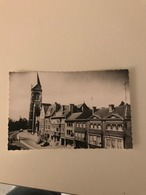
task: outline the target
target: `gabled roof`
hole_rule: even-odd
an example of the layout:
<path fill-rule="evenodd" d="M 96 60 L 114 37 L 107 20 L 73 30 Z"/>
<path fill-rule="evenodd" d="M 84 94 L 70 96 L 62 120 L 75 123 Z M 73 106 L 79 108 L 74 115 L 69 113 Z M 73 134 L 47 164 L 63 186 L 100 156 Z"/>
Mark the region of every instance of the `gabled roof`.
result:
<path fill-rule="evenodd" d="M 60 109 L 56 112 L 52 118 L 53 119 L 58 118 L 62 118 L 66 117 L 69 113 L 70 112 L 69 109 L 69 105 L 62 105 Z"/>
<path fill-rule="evenodd" d="M 79 108 L 80 108 L 85 104 L 84 103 L 76 105 L 78 109 Z"/>
<path fill-rule="evenodd" d="M 125 118 L 131 118 L 131 108 L 129 104 L 124 104 L 114 107 L 113 111 L 111 112 L 109 112 L 109 108 L 104 108 L 104 107 L 100 109 L 99 109 L 93 114 L 96 116 L 101 116 L 102 118 L 106 118 L 112 115 L 113 114 L 114 114 L 120 117 Z"/>
<path fill-rule="evenodd" d="M 131 106 L 129 104 L 125 104 L 125 105 L 115 107 L 114 111 L 113 112 L 113 113 L 117 113 L 121 116 L 125 118 L 126 117 L 127 118 L 131 118 Z"/>
<path fill-rule="evenodd" d="M 68 121 L 72 120 L 73 121 L 77 119 L 82 113 L 83 112 L 76 112 L 78 113 L 73 113 L 65 120 Z"/>
<path fill-rule="evenodd" d="M 85 112 L 81 112 L 73 113 L 68 117 L 66 121 L 70 121 L 73 120 L 71 121 L 80 120 L 84 120 L 89 118 L 90 117 L 91 117 L 92 112 L 90 111 L 83 111 Z"/>
<path fill-rule="evenodd" d="M 100 115 L 96 114 L 97 115 L 93 114 L 89 119 L 90 120 L 97 120 L 97 119 L 101 120 L 102 119 Z"/>
<path fill-rule="evenodd" d="M 51 104 L 48 109 L 46 113 L 46 117 L 49 117 L 53 115 L 56 109 L 56 105 L 55 104 Z"/>
<path fill-rule="evenodd" d="M 46 103 L 42 103 L 42 109 L 44 109 L 44 113 L 46 114 L 49 108 L 50 105 L 51 107 L 51 104 Z"/>
<path fill-rule="evenodd" d="M 81 110 L 83 108 L 85 110 L 92 110 L 84 103 L 76 105 L 77 109 Z"/>
<path fill-rule="evenodd" d="M 76 119 L 88 119 L 90 116 L 91 118 L 92 112 L 93 111 L 85 111 L 81 113 L 81 115 Z"/>
<path fill-rule="evenodd" d="M 119 119 L 123 120 L 125 118 L 123 117 L 117 113 L 111 113 L 105 117 L 103 118 L 105 119 L 109 120 L 107 119 L 113 119 L 114 120 Z"/>
<path fill-rule="evenodd" d="M 100 116 L 102 118 L 108 115 L 109 113 L 109 109 L 104 107 L 102 107 L 102 108 L 97 110 L 94 114 L 95 116 L 99 117 Z"/>

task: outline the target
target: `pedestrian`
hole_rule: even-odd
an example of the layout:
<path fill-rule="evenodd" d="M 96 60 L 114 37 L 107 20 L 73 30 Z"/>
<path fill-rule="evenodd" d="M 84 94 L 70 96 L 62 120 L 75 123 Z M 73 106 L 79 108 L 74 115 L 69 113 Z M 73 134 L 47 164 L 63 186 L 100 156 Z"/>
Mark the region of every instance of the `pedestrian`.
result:
<path fill-rule="evenodd" d="M 18 133 L 18 141 L 20 141 L 20 135 Z"/>

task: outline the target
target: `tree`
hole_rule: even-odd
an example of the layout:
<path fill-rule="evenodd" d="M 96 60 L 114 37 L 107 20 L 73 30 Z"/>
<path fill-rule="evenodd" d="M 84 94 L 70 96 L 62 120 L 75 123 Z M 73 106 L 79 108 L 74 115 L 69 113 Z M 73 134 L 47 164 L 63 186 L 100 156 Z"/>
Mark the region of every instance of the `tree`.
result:
<path fill-rule="evenodd" d="M 9 132 L 12 131 L 14 131 L 22 129 L 28 129 L 28 120 L 25 118 L 21 118 L 20 116 L 20 119 L 16 121 L 12 119 L 9 118 L 8 124 L 8 128 Z"/>

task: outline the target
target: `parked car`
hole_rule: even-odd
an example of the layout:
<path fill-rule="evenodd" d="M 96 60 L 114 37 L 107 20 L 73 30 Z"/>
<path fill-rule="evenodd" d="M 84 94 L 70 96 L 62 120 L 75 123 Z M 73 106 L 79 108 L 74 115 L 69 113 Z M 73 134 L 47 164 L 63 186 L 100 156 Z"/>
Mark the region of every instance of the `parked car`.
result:
<path fill-rule="evenodd" d="M 41 147 L 49 146 L 49 143 L 45 141 L 41 143 Z"/>

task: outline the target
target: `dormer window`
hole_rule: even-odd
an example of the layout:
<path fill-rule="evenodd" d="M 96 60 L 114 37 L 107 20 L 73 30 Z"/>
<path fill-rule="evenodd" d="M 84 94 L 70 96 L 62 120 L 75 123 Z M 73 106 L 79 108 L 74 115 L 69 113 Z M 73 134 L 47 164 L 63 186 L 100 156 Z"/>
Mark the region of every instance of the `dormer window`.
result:
<path fill-rule="evenodd" d="M 115 125 L 113 125 L 113 130 L 117 130 L 117 126 Z"/>
<path fill-rule="evenodd" d="M 110 126 L 109 123 L 106 127 L 107 130 L 112 130 L 111 124 Z"/>
<path fill-rule="evenodd" d="M 118 125 L 118 129 L 119 131 L 123 131 L 123 125 Z"/>
<path fill-rule="evenodd" d="M 93 124 L 90 124 L 90 128 L 93 128 Z"/>
<path fill-rule="evenodd" d="M 97 130 L 97 125 L 96 124 L 93 125 L 95 130 L 96 128 Z"/>

